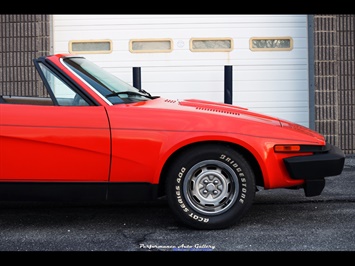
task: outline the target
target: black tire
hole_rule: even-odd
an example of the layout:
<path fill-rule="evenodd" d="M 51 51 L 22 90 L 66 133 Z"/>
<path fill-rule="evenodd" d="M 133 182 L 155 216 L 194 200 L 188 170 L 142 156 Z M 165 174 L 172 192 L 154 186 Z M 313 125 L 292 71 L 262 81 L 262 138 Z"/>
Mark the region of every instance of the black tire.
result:
<path fill-rule="evenodd" d="M 237 223 L 251 207 L 255 197 L 255 179 L 254 174 L 249 164 L 240 153 L 225 145 L 209 144 L 190 149 L 179 156 L 174 162 L 168 174 L 166 185 L 167 199 L 170 207 L 177 220 L 189 227 L 196 229 L 224 229 Z"/>

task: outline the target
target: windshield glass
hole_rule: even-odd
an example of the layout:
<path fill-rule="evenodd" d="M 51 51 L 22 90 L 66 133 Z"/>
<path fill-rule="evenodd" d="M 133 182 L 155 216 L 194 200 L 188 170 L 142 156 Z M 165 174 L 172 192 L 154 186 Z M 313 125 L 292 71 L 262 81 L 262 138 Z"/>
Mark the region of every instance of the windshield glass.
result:
<path fill-rule="evenodd" d="M 82 78 L 93 87 L 101 94 L 109 100 L 112 104 L 125 103 L 144 101 L 151 99 L 156 98 L 143 90 L 139 90 L 112 74 L 90 61 L 84 58 L 80 57 L 72 57 L 64 59 L 64 63 L 78 75 Z"/>

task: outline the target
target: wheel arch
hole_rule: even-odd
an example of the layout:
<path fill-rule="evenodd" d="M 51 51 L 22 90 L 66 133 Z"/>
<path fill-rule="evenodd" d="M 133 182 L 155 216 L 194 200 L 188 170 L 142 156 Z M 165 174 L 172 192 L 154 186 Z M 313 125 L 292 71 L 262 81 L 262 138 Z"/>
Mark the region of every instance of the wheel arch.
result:
<path fill-rule="evenodd" d="M 255 177 L 255 185 L 264 187 L 263 175 L 260 167 L 256 159 L 252 153 L 244 147 L 240 145 L 233 143 L 222 141 L 201 141 L 199 142 L 192 143 L 182 147 L 174 152 L 166 161 L 163 167 L 159 177 L 158 196 L 161 197 L 165 196 L 165 188 L 167 176 L 168 173 L 173 161 L 182 154 L 187 151 L 195 148 L 210 144 L 226 145 L 237 151 L 242 154 L 242 155 L 247 161 L 250 165 L 254 173 Z"/>

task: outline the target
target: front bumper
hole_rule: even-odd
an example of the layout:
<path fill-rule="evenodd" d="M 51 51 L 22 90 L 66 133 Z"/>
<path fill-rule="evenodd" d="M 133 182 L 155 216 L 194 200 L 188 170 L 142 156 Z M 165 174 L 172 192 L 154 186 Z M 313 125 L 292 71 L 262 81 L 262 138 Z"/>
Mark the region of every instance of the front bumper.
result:
<path fill-rule="evenodd" d="M 304 188 L 305 190 L 306 196 L 313 196 L 320 195 L 324 187 L 325 183 L 324 178 L 328 176 L 333 176 L 341 174 L 343 169 L 345 160 L 345 156 L 342 150 L 337 147 L 327 143 L 326 148 L 323 152 L 307 156 L 298 156 L 286 158 L 283 160 L 285 164 L 287 170 L 291 178 L 299 180 L 300 179 L 305 180 L 305 184 Z"/>

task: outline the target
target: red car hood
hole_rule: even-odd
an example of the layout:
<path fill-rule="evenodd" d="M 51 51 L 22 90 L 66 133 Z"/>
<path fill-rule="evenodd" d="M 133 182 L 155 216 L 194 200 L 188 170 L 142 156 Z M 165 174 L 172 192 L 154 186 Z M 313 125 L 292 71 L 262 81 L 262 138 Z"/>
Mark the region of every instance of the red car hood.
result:
<path fill-rule="evenodd" d="M 145 120 L 148 116 L 160 118 L 153 121 L 147 118 L 146 127 L 160 129 L 199 131 L 211 131 L 215 132 L 220 131 L 226 133 L 236 133 L 245 134 L 246 132 L 251 135 L 263 137 L 268 136 L 276 138 L 283 138 L 296 139 L 313 142 L 324 142 L 324 137 L 318 133 L 306 127 L 296 124 L 292 122 L 250 111 L 246 108 L 232 105 L 209 101 L 193 99 L 177 100 L 159 98 L 152 101 L 141 102 L 134 105 L 145 108 L 144 114 Z"/>
<path fill-rule="evenodd" d="M 180 106 L 187 106 L 196 108 L 198 110 L 202 110 L 217 113 L 229 115 L 233 115 L 242 116 L 246 119 L 262 122 L 266 122 L 281 126 L 279 118 L 272 117 L 265 115 L 257 113 L 252 112 L 245 108 L 238 106 L 231 105 L 220 103 L 209 101 L 200 100 L 194 99 L 185 99 L 187 100 L 179 101 Z"/>
<path fill-rule="evenodd" d="M 284 120 L 270 116 L 265 115 L 249 111 L 248 108 L 243 108 L 243 107 L 208 101 L 193 99 L 187 99 L 179 102 L 179 104 L 183 106 L 188 106 L 195 107 L 196 109 L 222 113 L 229 114 L 233 114 L 237 113 L 245 119 L 266 123 L 272 124 L 278 126 L 303 134 L 313 137 L 319 140 L 324 140 L 324 137 L 320 134 L 308 128 L 290 121 Z"/>
<path fill-rule="evenodd" d="M 287 130 L 292 131 L 292 134 L 301 135 L 306 135 L 319 141 L 324 141 L 324 138 L 321 134 L 301 125 L 289 121 L 266 115 L 258 113 L 253 112 L 245 108 L 238 106 L 215 102 L 193 99 L 187 99 L 179 101 L 163 99 L 167 103 L 174 103 L 184 107 L 191 107 L 198 111 L 214 113 L 218 113 L 227 116 L 234 116 L 244 120 L 245 121 L 251 121 L 256 122 L 259 124 L 264 124 L 273 127 L 283 128 Z"/>

